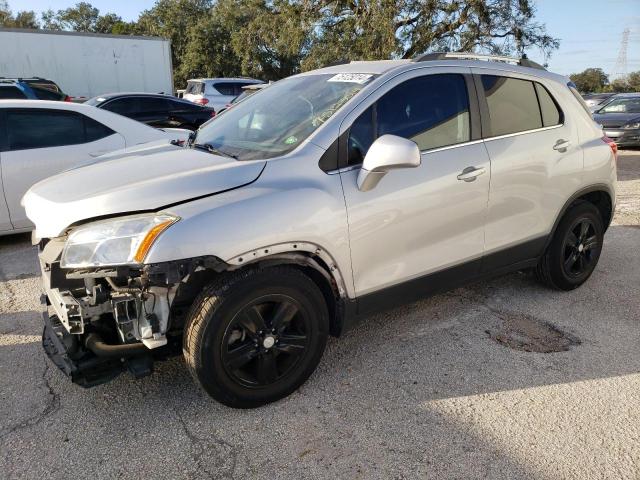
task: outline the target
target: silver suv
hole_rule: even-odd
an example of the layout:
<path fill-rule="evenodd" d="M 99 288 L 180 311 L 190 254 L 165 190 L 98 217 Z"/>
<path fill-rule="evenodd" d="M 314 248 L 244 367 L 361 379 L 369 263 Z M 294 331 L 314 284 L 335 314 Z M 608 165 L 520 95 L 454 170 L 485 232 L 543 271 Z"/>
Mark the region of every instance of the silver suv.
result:
<path fill-rule="evenodd" d="M 238 96 L 243 93 L 243 88 L 250 85 L 256 85 L 264 83 L 260 80 L 248 78 L 202 78 L 188 80 L 187 86 L 183 94 L 184 99 L 207 107 L 217 112 L 228 107 L 231 102 Z"/>
<path fill-rule="evenodd" d="M 595 269 L 615 204 L 615 145 L 605 137 L 570 82 L 526 60 L 494 59 L 489 61 L 434 54 L 412 60 L 354 62 L 300 74 L 272 84 L 202 127 L 189 146 L 156 146 L 114 155 L 104 161 L 55 176 L 34 186 L 23 199 L 27 212 L 36 225 L 33 242 L 39 245 L 47 306 L 43 344 L 50 358 L 75 382 L 87 387 L 104 382 L 127 368 L 137 377 L 150 374 L 155 360 L 182 352 L 193 377 L 211 396 L 230 407 L 254 407 L 288 396 L 310 376 L 321 359 L 328 335 L 339 336 L 368 313 L 496 274 L 529 268 L 548 286 L 567 291 L 583 284 Z"/>

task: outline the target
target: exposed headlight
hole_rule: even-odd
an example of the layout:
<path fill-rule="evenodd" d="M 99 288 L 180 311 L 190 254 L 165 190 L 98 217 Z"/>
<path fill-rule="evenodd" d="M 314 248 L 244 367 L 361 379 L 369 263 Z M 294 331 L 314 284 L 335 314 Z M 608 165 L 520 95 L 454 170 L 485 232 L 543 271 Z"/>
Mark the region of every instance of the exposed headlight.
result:
<path fill-rule="evenodd" d="M 63 250 L 61 261 L 61 268 L 82 268 L 102 266 L 129 265 L 141 265 L 158 236 L 180 218 L 166 214 L 143 214 L 91 223 L 78 227 L 71 232 Z"/>
<path fill-rule="evenodd" d="M 640 121 L 635 122 L 629 123 L 621 127 L 624 129 L 640 129 Z"/>

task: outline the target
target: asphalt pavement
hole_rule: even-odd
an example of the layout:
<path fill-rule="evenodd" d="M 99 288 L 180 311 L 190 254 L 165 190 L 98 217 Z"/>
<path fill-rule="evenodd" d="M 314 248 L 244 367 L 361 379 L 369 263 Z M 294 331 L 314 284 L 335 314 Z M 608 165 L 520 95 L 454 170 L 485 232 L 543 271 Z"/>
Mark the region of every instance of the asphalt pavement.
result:
<path fill-rule="evenodd" d="M 534 479 L 640 478 L 640 151 L 626 151 L 620 154 L 618 212 L 607 234 L 600 262 L 589 282 L 573 292 L 555 292 L 538 285 L 529 274 L 518 273 L 474 285 L 372 316 L 342 338 L 331 340 L 318 370 L 300 390 L 280 402 L 254 410 L 233 410 L 216 403 L 194 385 L 181 358 L 158 364 L 154 375 L 135 382 L 127 373 L 110 383 L 88 390 L 72 385 L 45 357 L 40 343 L 41 325 L 36 255 L 26 236 L 0 237 L 0 478 L 101 478 L 198 479 L 202 478 L 309 479 L 519 478 Z"/>

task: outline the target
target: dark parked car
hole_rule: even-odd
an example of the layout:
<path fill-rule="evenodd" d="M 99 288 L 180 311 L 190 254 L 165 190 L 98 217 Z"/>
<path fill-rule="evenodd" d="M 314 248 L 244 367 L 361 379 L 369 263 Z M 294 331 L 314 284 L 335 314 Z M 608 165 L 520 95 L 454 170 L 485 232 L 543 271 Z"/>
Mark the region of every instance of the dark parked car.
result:
<path fill-rule="evenodd" d="M 215 115 L 214 110 L 193 103 L 185 100 L 162 94 L 126 93 L 115 93 L 98 96 L 90 99 L 86 103 L 139 121 L 157 128 L 184 128 L 194 130 Z"/>
<path fill-rule="evenodd" d="M 615 95 L 615 93 L 599 93 L 595 94 L 587 94 L 582 97 L 592 112 L 593 111 L 604 105 L 611 97 Z"/>
<path fill-rule="evenodd" d="M 640 147 L 640 93 L 618 94 L 614 98 L 594 113 L 594 120 L 598 123 L 602 125 L 605 135 L 614 140 L 617 145 L 622 146 L 629 146 Z"/>
<path fill-rule="evenodd" d="M 57 84 L 53 81 L 37 77 L 29 78 L 10 78 L 0 77 L 0 99 L 25 99 L 42 100 L 65 101 L 71 101 L 71 98 L 63 92 Z"/>

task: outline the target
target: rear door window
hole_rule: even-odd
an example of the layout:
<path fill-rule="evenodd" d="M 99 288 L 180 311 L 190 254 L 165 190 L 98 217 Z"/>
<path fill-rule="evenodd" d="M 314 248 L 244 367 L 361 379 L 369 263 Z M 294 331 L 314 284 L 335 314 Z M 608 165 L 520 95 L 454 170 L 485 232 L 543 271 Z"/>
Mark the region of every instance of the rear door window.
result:
<path fill-rule="evenodd" d="M 32 109 L 16 110 L 8 109 L 6 113 L 9 150 L 18 150 L 53 147 L 85 143 L 83 116 L 77 113 L 57 110 L 38 110 Z"/>
<path fill-rule="evenodd" d="M 5 87 L 0 86 L 0 99 L 27 99 L 26 95 L 18 88 L 14 86 L 3 86 Z"/>
<path fill-rule="evenodd" d="M 543 126 L 540 110 L 533 82 L 525 80 L 491 75 L 480 75 L 489 111 L 491 136 L 498 136 L 536 129 Z"/>
<path fill-rule="evenodd" d="M 140 110 L 140 108 L 137 97 L 129 97 L 127 98 L 120 98 L 106 102 L 102 108 L 111 112 L 126 116 L 131 116 L 136 113 Z"/>
<path fill-rule="evenodd" d="M 140 112 L 138 112 L 142 114 L 164 112 L 168 111 L 169 107 L 168 102 L 164 98 L 154 97 L 139 97 Z"/>

